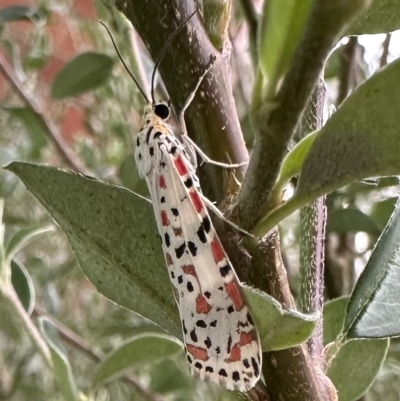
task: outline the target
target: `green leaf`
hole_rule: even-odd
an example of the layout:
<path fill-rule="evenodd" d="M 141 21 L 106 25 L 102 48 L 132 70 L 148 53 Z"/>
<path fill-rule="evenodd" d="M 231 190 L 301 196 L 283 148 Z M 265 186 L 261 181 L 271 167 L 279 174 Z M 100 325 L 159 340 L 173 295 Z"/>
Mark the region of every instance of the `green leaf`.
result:
<path fill-rule="evenodd" d="M 378 241 L 369 260 L 352 293 L 347 309 L 345 324 L 345 332 L 348 338 L 362 338 L 366 337 L 381 338 L 400 335 L 400 200 L 398 200 L 395 210 L 384 231 Z"/>
<path fill-rule="evenodd" d="M 244 291 L 259 333 L 262 349 L 264 352 L 289 348 L 297 345 L 308 339 L 312 333 L 318 320 L 318 315 L 312 314 L 306 315 L 294 310 L 284 309 L 280 303 L 267 294 L 257 290 L 246 287 L 243 287 Z"/>
<path fill-rule="evenodd" d="M 304 138 L 297 144 L 291 150 L 285 157 L 282 163 L 279 175 L 277 180 L 276 187 L 282 188 L 291 178 L 300 174 L 301 167 L 308 152 L 317 135 L 317 130 Z"/>
<path fill-rule="evenodd" d="M 17 253 L 37 236 L 49 232 L 54 231 L 54 226 L 48 226 L 46 227 L 42 227 L 40 228 L 36 227 L 24 228 L 18 231 L 10 240 L 6 248 L 6 252 L 5 253 L 7 261 L 11 261 Z"/>
<path fill-rule="evenodd" d="M 146 182 L 139 175 L 133 153 L 132 155 L 127 156 L 124 160 L 120 166 L 118 171 L 118 175 L 124 186 L 125 187 L 132 190 L 137 193 L 145 197 L 149 197 L 149 193 Z"/>
<path fill-rule="evenodd" d="M 59 99 L 78 95 L 103 85 L 108 79 L 110 77 L 113 65 L 113 59 L 104 54 L 92 52 L 88 52 L 79 55 L 62 68 L 62 69 L 56 76 L 52 86 L 52 90 L 51 94 L 54 99 Z"/>
<path fill-rule="evenodd" d="M 338 233 L 343 234 L 350 232 L 365 232 L 375 236 L 379 236 L 381 232 L 379 228 L 369 216 L 359 210 L 360 209 L 351 208 L 344 209 L 334 210 L 328 214 L 327 226 L 326 227 L 327 232 L 334 232 Z"/>
<path fill-rule="evenodd" d="M 302 32 L 312 4 L 312 0 L 270 0 L 265 2 L 261 20 L 259 24 L 258 41 L 258 51 L 260 68 L 271 89 L 269 93 L 274 93 L 279 80 L 284 76 L 289 65 L 291 59 L 301 37 Z"/>
<path fill-rule="evenodd" d="M 151 371 L 151 381 L 150 386 L 152 390 L 157 393 L 162 394 L 173 392 L 177 392 L 188 391 L 193 387 L 193 381 L 187 372 L 186 374 L 179 369 L 174 361 L 170 359 L 165 359 L 156 365 Z"/>
<path fill-rule="evenodd" d="M 400 60 L 396 60 L 373 76 L 354 91 L 343 103 L 336 112 L 319 132 L 307 155 L 302 167 L 295 196 L 278 208 L 274 210 L 259 223 L 253 231 L 256 236 L 262 236 L 283 219 L 308 203 L 327 193 L 356 181 L 372 177 L 396 175 L 400 175 L 400 130 L 398 130 L 398 117 L 400 113 L 400 82 L 398 78 L 400 74 Z"/>
<path fill-rule="evenodd" d="M 93 386 L 96 387 L 109 380 L 116 375 L 121 373 L 130 367 L 141 367 L 147 364 L 151 364 L 166 358 L 171 357 L 184 350 L 181 342 L 170 336 L 156 333 L 147 333 L 133 337 L 111 353 L 101 362 L 95 375 Z"/>
<path fill-rule="evenodd" d="M 346 35 L 374 34 L 391 32 L 400 28 L 400 2 L 397 0 L 374 0 L 369 8 L 362 13 L 354 20 L 346 31 Z"/>
<path fill-rule="evenodd" d="M 152 209 L 150 202 L 123 188 L 111 185 L 90 178 L 51 167 L 15 162 L 6 168 L 15 173 L 43 205 L 66 234 L 83 272 L 101 293 L 116 303 L 144 316 L 179 338 L 182 336 L 181 325 L 168 276 Z"/>
<path fill-rule="evenodd" d="M 30 109 L 19 107 L 4 107 L 3 110 L 7 112 L 14 118 L 18 119 L 24 126 L 31 139 L 31 148 L 29 156 L 35 158 L 40 158 L 42 149 L 48 144 L 46 136 L 46 130 L 42 122 L 36 114 Z"/>
<path fill-rule="evenodd" d="M 29 273 L 24 266 L 20 263 L 13 260 L 11 263 L 11 281 L 15 291 L 16 292 L 21 303 L 29 315 L 32 313 L 34 307 L 35 299 L 35 293 L 33 284 L 32 279 Z"/>
<path fill-rule="evenodd" d="M 40 316 L 39 321 L 40 330 L 50 348 L 53 363 L 54 375 L 63 394 L 64 400 L 69 401 L 78 401 L 78 395 L 71 367 L 62 345 L 59 340 L 58 335 L 53 325 L 49 319 Z"/>
<path fill-rule="evenodd" d="M 0 9 L 0 24 L 3 22 L 12 22 L 21 20 L 25 20 L 34 22 L 38 23 L 45 18 L 44 17 L 41 12 L 34 8 L 27 7 L 23 6 L 8 6 Z"/>
<path fill-rule="evenodd" d="M 351 401 L 356 400 L 362 396 L 372 383 L 382 364 L 385 358 L 389 343 L 387 339 L 383 340 L 374 339 L 362 340 L 352 340 L 345 343 L 338 343 L 339 350 L 329 362 L 327 373 L 338 392 L 340 401 Z M 335 340 L 342 330 L 346 307 L 349 297 L 344 297 L 327 302 L 324 306 L 323 316 L 324 344 L 328 344 Z"/>
<path fill-rule="evenodd" d="M 382 230 L 385 227 L 388 221 L 394 210 L 395 205 L 398 198 L 396 197 L 392 197 L 379 202 L 378 202 L 373 205 L 371 213 L 370 212 L 371 217 Z"/>

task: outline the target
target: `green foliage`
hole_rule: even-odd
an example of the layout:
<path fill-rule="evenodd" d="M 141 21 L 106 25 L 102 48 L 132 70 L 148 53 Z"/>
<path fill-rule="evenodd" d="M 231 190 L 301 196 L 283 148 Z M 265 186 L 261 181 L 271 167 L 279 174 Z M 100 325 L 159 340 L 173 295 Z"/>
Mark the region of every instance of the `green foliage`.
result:
<path fill-rule="evenodd" d="M 63 68 L 57 75 L 53 83 L 51 94 L 54 99 L 59 99 L 67 97 L 77 96 L 85 92 L 103 85 L 109 79 L 113 65 L 113 61 L 108 55 L 92 52 L 88 52 L 79 55 L 67 64 Z"/>

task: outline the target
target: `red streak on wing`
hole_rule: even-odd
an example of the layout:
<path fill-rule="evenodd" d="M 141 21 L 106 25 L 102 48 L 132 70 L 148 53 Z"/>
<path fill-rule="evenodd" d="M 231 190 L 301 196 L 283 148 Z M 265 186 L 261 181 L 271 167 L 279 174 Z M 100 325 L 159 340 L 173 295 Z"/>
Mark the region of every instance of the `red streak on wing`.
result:
<path fill-rule="evenodd" d="M 212 306 L 208 304 L 204 296 L 200 295 L 199 295 L 196 300 L 196 312 L 199 314 L 203 313 L 208 314 L 208 313 L 212 308 Z"/>
<path fill-rule="evenodd" d="M 218 239 L 216 238 L 211 242 L 211 246 L 215 262 L 218 263 L 222 261 L 225 257 L 225 255 L 221 245 Z"/>
<path fill-rule="evenodd" d="M 192 203 L 197 213 L 199 213 L 202 211 L 203 207 L 203 202 L 202 202 L 198 193 L 196 189 L 192 189 L 189 193 Z"/>
<path fill-rule="evenodd" d="M 182 176 L 186 175 L 188 172 L 185 164 L 180 156 L 178 156 L 175 160 L 174 158 L 174 163 L 179 175 Z"/>
<path fill-rule="evenodd" d="M 174 264 L 171 256 L 169 253 L 165 253 L 166 263 L 167 261 L 167 266 L 173 265 Z"/>
<path fill-rule="evenodd" d="M 188 344 L 186 346 L 187 352 L 191 354 L 194 358 L 199 360 L 206 361 L 210 358 L 209 357 L 207 353 L 207 350 L 204 349 L 199 347 L 195 347 L 194 345 Z"/>
<path fill-rule="evenodd" d="M 241 310 L 244 304 L 238 285 L 235 281 L 230 282 L 232 283 L 225 284 L 225 288 L 237 311 Z"/>
<path fill-rule="evenodd" d="M 241 345 L 237 344 L 232 348 L 229 358 L 225 359 L 225 362 L 236 362 L 241 360 L 241 351 L 240 346 Z"/>
<path fill-rule="evenodd" d="M 184 265 L 183 264 L 182 269 L 185 274 L 191 275 L 195 277 L 197 277 L 197 274 L 194 265 Z"/>
<path fill-rule="evenodd" d="M 249 344 L 256 339 L 253 333 L 252 332 L 248 333 L 243 333 L 243 331 L 240 335 L 240 339 L 239 342 L 240 346 L 243 346 Z"/>
<path fill-rule="evenodd" d="M 162 224 L 163 226 L 167 226 L 171 223 L 170 222 L 168 218 L 167 214 L 163 209 L 161 212 L 161 218 Z"/>
<path fill-rule="evenodd" d="M 165 189 L 166 189 L 166 184 L 165 179 L 163 175 L 160 175 L 159 178 L 159 184 L 160 188 Z"/>

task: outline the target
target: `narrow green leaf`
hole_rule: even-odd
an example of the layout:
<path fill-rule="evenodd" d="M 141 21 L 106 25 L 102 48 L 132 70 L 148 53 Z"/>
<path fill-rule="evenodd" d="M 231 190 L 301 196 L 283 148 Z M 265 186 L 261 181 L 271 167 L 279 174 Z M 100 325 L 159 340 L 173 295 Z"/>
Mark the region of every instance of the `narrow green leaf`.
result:
<path fill-rule="evenodd" d="M 98 87 L 105 83 L 111 74 L 113 63 L 113 59 L 104 54 L 92 52 L 88 52 L 79 55 L 67 64 L 63 68 L 56 76 L 52 86 L 52 98 L 59 99 L 78 95 Z"/>
<path fill-rule="evenodd" d="M 291 59 L 300 39 L 312 2 L 311 0 L 270 0 L 265 2 L 261 20 L 259 24 L 258 41 L 258 51 L 260 68 L 270 87 L 275 88 L 279 81 L 285 74 Z M 270 92 L 276 92 L 272 88 Z"/>
<path fill-rule="evenodd" d="M 44 19 L 44 17 L 41 12 L 34 8 L 27 7 L 23 6 L 8 6 L 0 9 L 0 26 L 2 22 L 12 22 L 22 20 L 26 20 L 34 22 L 39 22 Z"/>
<path fill-rule="evenodd" d="M 347 308 L 345 324 L 345 333 L 350 338 L 359 338 L 368 337 L 381 338 L 395 336 L 400 336 L 400 207 L 400 200 L 398 200 L 395 210 L 384 231 L 378 241 L 370 258 L 353 291 Z"/>
<path fill-rule="evenodd" d="M 121 373 L 130 367 L 136 367 L 154 363 L 165 358 L 171 357 L 184 350 L 181 342 L 170 336 L 156 333 L 147 333 L 133 337 L 111 353 L 100 364 L 94 378 L 93 386 L 96 387 L 109 380 L 116 375 Z"/>
<path fill-rule="evenodd" d="M 350 232 L 365 232 L 371 234 L 375 236 L 379 236 L 381 232 L 379 228 L 369 216 L 359 210 L 360 209 L 351 208 L 344 209 L 334 210 L 328 214 L 327 227 L 326 226 L 327 232 L 336 232 L 342 234 Z"/>
<path fill-rule="evenodd" d="M 330 378 L 337 389 L 340 401 L 354 401 L 360 398 L 366 391 L 372 383 L 382 364 L 385 358 L 389 343 L 388 340 L 369 339 L 365 340 L 352 340 L 340 345 L 338 351 L 330 361 L 327 372 L 329 378 Z M 350 297 L 344 297 L 327 302 L 324 306 L 323 316 L 324 344 L 328 344 L 335 340 L 342 330 L 346 306 Z"/>
<path fill-rule="evenodd" d="M 318 131 L 316 131 L 304 137 L 298 144 L 296 144 L 286 156 L 283 161 L 277 181 L 276 187 L 282 188 L 291 178 L 300 174 L 301 167 L 308 152 L 317 135 Z"/>
<path fill-rule="evenodd" d="M 123 188 L 111 185 L 89 178 L 52 167 L 14 162 L 6 168 L 15 173 L 43 205 L 66 234 L 83 272 L 101 293 L 116 303 L 136 312 L 157 324 L 177 337 L 182 337 L 181 324 L 172 292 L 150 202 Z"/>
<path fill-rule="evenodd" d="M 347 30 L 346 35 L 356 35 L 367 34 L 388 33 L 400 29 L 400 2 L 397 0 L 374 0 L 369 8 L 363 12 L 360 16 L 355 19 Z"/>
<path fill-rule="evenodd" d="M 54 375 L 61 390 L 64 398 L 67 401 L 78 401 L 78 396 L 74 378 L 72 372 L 71 366 L 62 346 L 58 338 L 58 335 L 53 325 L 49 319 L 41 317 L 40 316 L 39 321 L 40 330 L 50 348 L 53 362 Z"/>
<path fill-rule="evenodd" d="M 355 181 L 376 177 L 400 175 L 400 130 L 398 130 L 398 117 L 400 113 L 400 60 L 396 60 L 373 76 L 354 91 L 327 122 L 325 126 L 320 130 L 305 159 L 301 171 L 297 191 L 294 197 L 265 217 L 255 228 L 252 232 L 257 236 L 262 236 L 283 219 L 298 209 L 321 196 Z"/>
<path fill-rule="evenodd" d="M 46 131 L 44 126 L 42 122 L 39 118 L 31 109 L 20 107 L 4 107 L 3 110 L 10 114 L 14 118 L 20 121 L 24 126 L 31 140 L 31 151 L 29 156 L 39 158 L 42 150 L 48 143 L 46 136 Z"/>
<path fill-rule="evenodd" d="M 267 294 L 257 290 L 246 287 L 243 287 L 248 302 L 260 336 L 261 345 L 264 352 L 289 348 L 297 345 L 308 339 L 312 333 L 318 319 L 318 315 L 312 314 L 307 315 L 293 310 L 284 309 L 279 302 Z"/>
<path fill-rule="evenodd" d="M 45 227 L 36 227 L 24 228 L 18 231 L 10 240 L 6 248 L 6 253 L 5 253 L 7 261 L 11 261 L 17 253 L 37 236 L 49 232 L 54 231 L 55 227 L 53 226 L 49 226 Z"/>
<path fill-rule="evenodd" d="M 32 279 L 29 273 L 24 266 L 20 263 L 13 260 L 11 263 L 11 281 L 17 295 L 20 300 L 22 305 L 29 315 L 32 313 L 34 307 L 35 299 L 35 293 L 33 284 Z"/>

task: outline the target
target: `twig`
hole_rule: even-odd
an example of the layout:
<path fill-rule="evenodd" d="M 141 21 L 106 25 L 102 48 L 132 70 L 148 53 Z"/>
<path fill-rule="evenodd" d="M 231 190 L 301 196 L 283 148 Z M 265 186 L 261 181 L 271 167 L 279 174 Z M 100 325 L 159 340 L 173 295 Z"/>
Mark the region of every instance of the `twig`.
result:
<path fill-rule="evenodd" d="M 33 315 L 37 317 L 42 316 L 49 318 L 56 329 L 61 339 L 96 363 L 101 362 L 104 358 L 103 353 L 92 349 L 82 338 L 51 316 L 50 316 L 38 306 L 34 307 Z M 148 401 L 164 401 L 163 397 L 157 394 L 152 393 L 145 388 L 140 382 L 139 378 L 138 378 L 132 374 L 125 374 L 121 379 L 130 384 Z"/>
<path fill-rule="evenodd" d="M 271 103 L 266 104 L 261 103 L 260 108 L 254 111 L 253 127 L 255 128 L 256 141 L 253 154 L 239 196 L 239 217 L 245 230 L 251 230 L 259 219 L 272 208 L 278 205 L 270 205 L 270 193 L 279 172 L 280 166 L 296 126 L 320 74 L 327 56 L 340 37 L 341 33 L 349 22 L 360 10 L 366 2 L 361 0 L 349 2 L 343 0 L 337 1 L 315 0 L 311 12 L 303 37 L 296 51 L 281 88 L 273 102 L 277 107 L 271 111 Z"/>
<path fill-rule="evenodd" d="M 358 39 L 355 35 L 349 38 L 349 42 L 345 45 L 340 58 L 340 68 L 339 87 L 338 94 L 336 102 L 336 108 L 345 100 L 354 84 L 354 79 L 355 57 L 358 44 Z"/>
<path fill-rule="evenodd" d="M 48 137 L 53 144 L 63 160 L 68 167 L 77 172 L 84 174 L 85 169 L 81 162 L 72 154 L 67 144 L 61 136 L 56 126 L 47 114 L 40 107 L 30 94 L 29 95 L 15 75 L 10 64 L 8 62 L 4 55 L 0 51 L 0 71 L 23 100 L 36 116 L 42 125 Z"/>
<path fill-rule="evenodd" d="M 387 33 L 384 41 L 382 45 L 383 49 L 382 54 L 380 60 L 380 68 L 382 68 L 387 64 L 387 60 L 389 52 L 389 48 L 391 39 L 391 33 Z"/>

